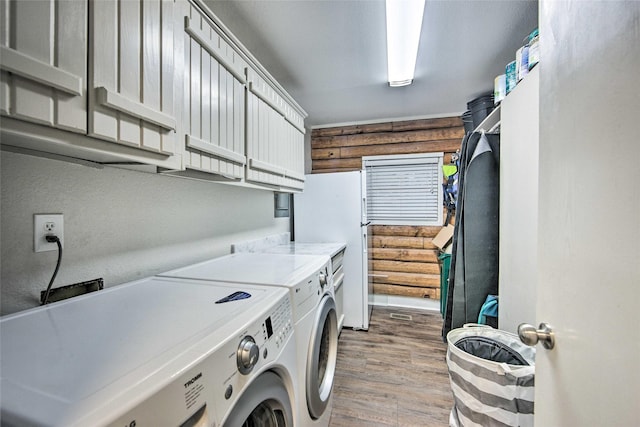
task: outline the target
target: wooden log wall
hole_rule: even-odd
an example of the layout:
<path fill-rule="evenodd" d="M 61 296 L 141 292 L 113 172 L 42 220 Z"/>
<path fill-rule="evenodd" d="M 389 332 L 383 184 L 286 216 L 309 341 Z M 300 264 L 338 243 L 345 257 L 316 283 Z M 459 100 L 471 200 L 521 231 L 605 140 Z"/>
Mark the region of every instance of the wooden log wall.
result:
<path fill-rule="evenodd" d="M 313 129 L 311 135 L 311 145 L 312 173 L 319 173 L 349 171 L 362 169 L 362 156 L 445 152 L 444 164 L 449 163 L 451 154 L 460 148 L 462 138 L 464 134 L 463 124 L 460 118 L 456 117 L 416 120 L 397 122 L 392 122 L 329 128 Z"/>
<path fill-rule="evenodd" d="M 344 172 L 362 169 L 362 156 L 445 152 L 444 164 L 449 163 L 453 153 L 460 148 L 464 130 L 462 121 L 457 117 L 391 122 L 318 129 L 312 130 L 311 141 L 312 173 Z M 440 299 L 440 269 L 438 261 L 438 249 L 433 245 L 432 240 L 442 227 L 406 226 L 390 226 L 378 225 L 372 227 L 372 260 L 370 260 L 369 273 L 374 275 L 374 293 L 381 294 Z"/>
<path fill-rule="evenodd" d="M 440 268 L 438 262 L 438 249 L 432 242 L 433 237 L 440 231 L 441 227 L 410 226 L 385 226 L 380 225 L 372 227 L 372 259 L 370 263 L 369 273 L 374 275 L 374 293 L 436 299 L 440 299 Z"/>

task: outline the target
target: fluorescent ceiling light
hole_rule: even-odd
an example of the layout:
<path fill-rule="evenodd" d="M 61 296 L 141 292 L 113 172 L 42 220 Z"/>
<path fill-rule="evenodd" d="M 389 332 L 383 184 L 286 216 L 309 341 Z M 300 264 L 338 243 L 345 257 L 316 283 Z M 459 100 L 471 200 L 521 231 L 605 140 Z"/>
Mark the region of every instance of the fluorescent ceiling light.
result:
<path fill-rule="evenodd" d="M 418 48 L 424 11 L 425 0 L 386 0 L 387 47 L 388 69 L 388 77 L 389 85 L 393 87 L 409 85 L 413 81 Z"/>

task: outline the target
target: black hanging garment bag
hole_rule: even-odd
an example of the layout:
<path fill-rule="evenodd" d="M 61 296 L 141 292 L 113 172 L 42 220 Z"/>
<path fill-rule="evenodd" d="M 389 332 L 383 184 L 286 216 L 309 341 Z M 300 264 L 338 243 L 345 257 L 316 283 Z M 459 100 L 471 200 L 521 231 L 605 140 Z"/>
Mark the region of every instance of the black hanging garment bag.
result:
<path fill-rule="evenodd" d="M 443 331 L 443 340 L 448 332 L 465 324 L 477 322 L 479 312 L 488 295 L 498 295 L 499 231 L 499 134 L 486 134 L 482 132 L 474 132 L 466 135 L 462 143 L 460 158 L 459 184 L 455 226 Z"/>

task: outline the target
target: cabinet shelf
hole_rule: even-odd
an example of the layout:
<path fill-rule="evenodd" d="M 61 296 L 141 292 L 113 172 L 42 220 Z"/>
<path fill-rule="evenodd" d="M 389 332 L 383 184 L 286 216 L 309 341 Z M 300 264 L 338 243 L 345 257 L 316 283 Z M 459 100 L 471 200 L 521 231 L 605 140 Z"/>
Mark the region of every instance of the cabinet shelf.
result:
<path fill-rule="evenodd" d="M 501 105 L 497 105 L 491 112 L 474 130 L 474 132 L 479 132 L 483 131 L 487 133 L 493 133 L 499 130 L 501 118 Z"/>

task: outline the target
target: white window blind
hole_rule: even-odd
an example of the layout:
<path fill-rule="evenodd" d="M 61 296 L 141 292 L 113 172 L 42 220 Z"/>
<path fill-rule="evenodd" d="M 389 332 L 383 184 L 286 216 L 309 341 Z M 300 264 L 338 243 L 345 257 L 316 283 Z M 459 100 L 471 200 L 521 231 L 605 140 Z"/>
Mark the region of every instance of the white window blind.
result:
<path fill-rule="evenodd" d="M 430 153 L 417 155 L 377 156 L 363 157 L 363 165 L 366 175 L 366 219 L 375 225 L 441 225 L 443 220 L 442 215 L 442 173 L 443 153 Z"/>

